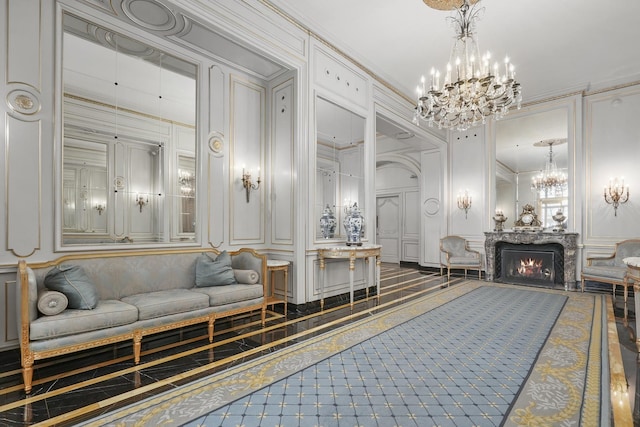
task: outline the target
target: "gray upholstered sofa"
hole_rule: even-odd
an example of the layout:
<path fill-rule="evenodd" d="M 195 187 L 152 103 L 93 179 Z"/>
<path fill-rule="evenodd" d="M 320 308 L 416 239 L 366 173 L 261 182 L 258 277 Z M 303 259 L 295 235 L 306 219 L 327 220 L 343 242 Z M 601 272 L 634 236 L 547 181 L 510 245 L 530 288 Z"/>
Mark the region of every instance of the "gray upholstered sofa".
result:
<path fill-rule="evenodd" d="M 581 273 L 581 289 L 584 293 L 585 287 L 585 281 L 592 281 L 610 284 L 613 286 L 613 293 L 615 297 L 616 285 L 624 286 L 624 300 L 626 305 L 628 291 L 626 283 L 624 279 L 627 269 L 626 265 L 623 261 L 624 258 L 640 256 L 640 239 L 629 239 L 617 243 L 613 254 L 606 257 L 588 257 Z"/>
<path fill-rule="evenodd" d="M 209 341 L 213 341 L 214 322 L 217 318 L 259 310 L 264 325 L 266 309 L 266 257 L 250 249 L 243 249 L 225 254 L 226 259 L 231 258 L 232 276 L 241 277 L 237 273 L 252 273 L 251 284 L 239 283 L 216 286 L 196 287 L 196 261 L 205 254 L 213 263 L 220 253 L 213 249 L 194 249 L 88 253 L 68 255 L 49 262 L 28 265 L 24 259 L 19 262 L 17 277 L 19 288 L 17 306 L 19 334 L 25 391 L 29 393 L 32 386 L 33 365 L 34 361 L 128 340 L 133 340 L 134 363 L 139 363 L 143 336 L 199 323 L 208 324 Z M 58 314 L 46 315 L 41 314 L 43 295 L 57 292 L 44 290 L 45 277 L 50 270 L 70 267 L 83 270 L 94 291 L 96 304 L 92 309 L 66 309 Z M 47 302 L 53 306 L 58 301 L 54 299 Z"/>

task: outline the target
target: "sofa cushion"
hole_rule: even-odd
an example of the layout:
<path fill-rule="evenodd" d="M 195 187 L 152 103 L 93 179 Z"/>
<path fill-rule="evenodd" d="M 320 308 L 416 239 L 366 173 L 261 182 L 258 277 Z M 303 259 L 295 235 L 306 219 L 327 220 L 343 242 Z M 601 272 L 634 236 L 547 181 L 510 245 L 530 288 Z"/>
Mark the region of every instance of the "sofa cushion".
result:
<path fill-rule="evenodd" d="M 231 264 L 231 257 L 228 252 L 224 251 L 219 254 L 215 260 L 211 258 L 208 254 L 203 254 L 198 257 L 196 261 L 196 272 L 195 283 L 196 287 L 220 286 L 233 284 L 237 283 Z"/>
<path fill-rule="evenodd" d="M 237 282 L 243 284 L 256 284 L 259 279 L 259 275 L 256 271 L 252 270 L 241 270 L 233 269 L 234 275 Z"/>
<path fill-rule="evenodd" d="M 68 298 L 68 308 L 75 309 L 92 309 L 96 307 L 99 297 L 96 289 L 94 285 L 85 273 L 82 267 L 77 265 L 62 265 L 52 268 L 46 275 L 44 281 L 45 288 L 61 292 Z"/>
<path fill-rule="evenodd" d="M 177 289 L 175 290 L 167 290 L 144 293 L 134 295 L 123 298 L 122 301 L 138 308 L 138 320 L 145 320 L 173 314 L 187 312 L 209 307 L 209 300 L 203 294 L 183 289 Z"/>
<path fill-rule="evenodd" d="M 39 312 L 46 316 L 55 315 L 59 314 L 67 308 L 68 304 L 68 298 L 61 292 L 44 289 L 38 292 L 38 299 L 37 304 Z"/>
<path fill-rule="evenodd" d="M 212 307 L 250 300 L 263 297 L 263 284 L 235 284 L 218 287 L 195 288 L 191 290 L 195 293 L 202 293 L 208 296 L 208 304 Z"/>
<path fill-rule="evenodd" d="M 472 255 L 468 256 L 449 256 L 449 264 L 452 266 L 458 265 L 461 266 L 475 266 L 479 265 L 479 259 L 477 255 Z"/>
<path fill-rule="evenodd" d="M 97 306 L 92 310 L 72 309 L 68 309 L 57 315 L 53 316 L 42 316 L 30 323 L 30 340 L 42 340 L 71 335 L 134 323 L 138 317 L 138 310 L 133 306 L 117 300 L 103 300 L 98 302 Z"/>
<path fill-rule="evenodd" d="M 593 281 L 597 278 L 605 279 L 608 282 L 612 281 L 622 282 L 626 273 L 626 267 L 606 266 L 585 266 L 582 271 L 582 275 L 591 278 Z"/>

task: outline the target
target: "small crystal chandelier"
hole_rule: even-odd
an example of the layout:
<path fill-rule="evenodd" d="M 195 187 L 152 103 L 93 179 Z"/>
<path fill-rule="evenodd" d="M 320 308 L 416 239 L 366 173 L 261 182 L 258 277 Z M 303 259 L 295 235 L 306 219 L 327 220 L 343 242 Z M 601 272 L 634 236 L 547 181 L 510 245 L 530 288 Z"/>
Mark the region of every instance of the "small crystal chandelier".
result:
<path fill-rule="evenodd" d="M 476 11 L 476 4 L 469 6 L 469 0 L 464 0 L 463 5 L 456 9 L 458 16 L 449 17 L 456 29 L 456 37 L 442 86 L 440 84 L 440 72 L 432 68 L 428 88 L 424 75 L 417 89 L 419 94 L 413 122 L 419 125 L 420 119 L 427 121 L 430 127 L 435 123 L 439 128 L 454 129 L 462 131 L 479 124 L 485 124 L 487 118 L 501 119 L 515 103 L 520 108 L 522 98 L 520 84 L 515 81 L 515 70 L 507 57 L 504 61 L 504 69 L 501 75 L 501 66 L 497 63 L 490 67 L 491 56 L 488 52 L 481 58 L 478 45 L 474 35 L 475 22 L 481 9 Z"/>
<path fill-rule="evenodd" d="M 559 194 L 561 195 L 567 185 L 568 180 L 567 175 L 559 170 L 556 164 L 553 160 L 553 154 L 552 147 L 566 142 L 566 139 L 548 139 L 536 143 L 533 145 L 538 147 L 545 146 L 549 146 L 549 159 L 547 163 L 545 163 L 545 169 L 535 176 L 532 179 L 531 189 L 538 192 L 541 195 L 549 196 Z"/>

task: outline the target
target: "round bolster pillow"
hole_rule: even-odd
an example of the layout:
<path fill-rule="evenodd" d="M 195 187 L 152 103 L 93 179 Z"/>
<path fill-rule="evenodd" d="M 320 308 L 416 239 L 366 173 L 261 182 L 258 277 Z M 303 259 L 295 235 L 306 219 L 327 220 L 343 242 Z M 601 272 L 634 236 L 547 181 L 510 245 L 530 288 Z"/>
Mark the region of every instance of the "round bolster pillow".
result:
<path fill-rule="evenodd" d="M 233 269 L 234 275 L 237 282 L 243 284 L 255 284 L 259 281 L 259 276 L 257 272 L 253 270 L 241 270 Z"/>
<path fill-rule="evenodd" d="M 37 306 L 39 311 L 44 315 L 50 316 L 59 314 L 67 308 L 68 304 L 68 299 L 62 292 L 47 290 L 47 289 L 38 291 L 38 297 Z"/>

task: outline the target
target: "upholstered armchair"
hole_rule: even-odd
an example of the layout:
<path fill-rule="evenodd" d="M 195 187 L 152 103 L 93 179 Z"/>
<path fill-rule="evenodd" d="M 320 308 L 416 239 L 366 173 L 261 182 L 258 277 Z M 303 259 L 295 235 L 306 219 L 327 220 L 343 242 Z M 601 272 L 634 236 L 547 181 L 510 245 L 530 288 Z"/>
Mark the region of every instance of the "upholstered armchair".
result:
<path fill-rule="evenodd" d="M 464 269 L 466 279 L 468 269 L 477 269 L 478 273 L 478 278 L 481 279 L 482 259 L 480 252 L 473 250 L 468 247 L 468 242 L 463 238 L 459 236 L 446 236 L 440 239 L 441 260 L 440 261 L 440 274 L 443 274 L 443 268 L 447 268 L 447 281 L 450 281 L 450 269 Z"/>
<path fill-rule="evenodd" d="M 614 253 L 606 257 L 588 257 L 581 273 L 581 289 L 583 293 L 585 289 L 585 281 L 590 281 L 611 284 L 613 288 L 613 295 L 615 298 L 616 288 L 618 285 L 623 287 L 624 293 L 624 301 L 626 306 L 628 295 L 628 284 L 625 280 L 625 276 L 627 272 L 627 267 L 623 260 L 624 258 L 640 256 L 640 239 L 629 239 L 617 243 L 615 247 Z"/>

